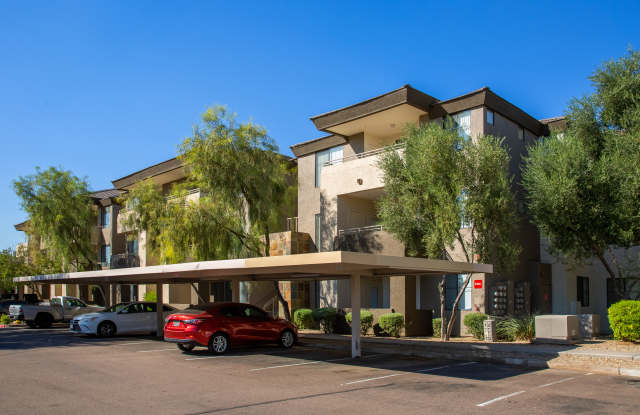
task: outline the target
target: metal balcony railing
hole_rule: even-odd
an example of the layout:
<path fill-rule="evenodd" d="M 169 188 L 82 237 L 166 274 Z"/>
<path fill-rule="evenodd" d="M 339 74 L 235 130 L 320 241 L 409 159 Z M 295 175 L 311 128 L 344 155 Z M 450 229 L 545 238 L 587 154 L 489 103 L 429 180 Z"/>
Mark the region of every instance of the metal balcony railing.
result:
<path fill-rule="evenodd" d="M 287 218 L 287 222 L 286 227 L 287 225 L 287 231 L 290 231 L 297 232 L 298 228 L 298 217 L 290 217 L 292 218 Z"/>
<path fill-rule="evenodd" d="M 383 229 L 382 225 L 372 225 L 370 226 L 344 229 L 338 230 L 338 236 L 339 236 L 362 233 L 367 232 L 382 231 Z"/>
<path fill-rule="evenodd" d="M 378 155 L 387 151 L 393 151 L 404 148 L 405 144 L 401 143 L 386 147 L 383 147 L 376 149 L 356 154 L 352 156 L 344 157 L 340 159 L 333 160 L 325 162 L 324 167 L 342 163 L 364 158 L 373 156 Z"/>
<path fill-rule="evenodd" d="M 111 256 L 110 264 L 110 268 L 113 269 L 125 268 L 138 267 L 140 266 L 140 260 L 138 255 L 132 254 L 117 254 Z"/>

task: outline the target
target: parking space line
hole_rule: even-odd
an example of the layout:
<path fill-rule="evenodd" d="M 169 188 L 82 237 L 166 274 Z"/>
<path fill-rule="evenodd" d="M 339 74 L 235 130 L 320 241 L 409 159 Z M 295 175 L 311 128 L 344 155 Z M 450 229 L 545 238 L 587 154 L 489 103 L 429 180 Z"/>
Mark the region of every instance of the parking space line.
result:
<path fill-rule="evenodd" d="M 178 349 L 174 348 L 170 348 L 172 349 L 161 349 L 149 350 L 135 351 L 138 353 L 144 353 L 155 352 L 172 351 L 178 351 Z"/>
<path fill-rule="evenodd" d="M 484 407 L 496 402 L 521 394 L 526 392 L 527 391 L 523 390 L 520 391 L 498 397 L 482 403 L 475 405 L 479 407 Z"/>
<path fill-rule="evenodd" d="M 187 361 L 198 360 L 207 359 L 211 359 L 223 357 L 225 356 L 205 356 L 203 357 L 187 358 L 183 360 Z"/>
<path fill-rule="evenodd" d="M 341 384 L 341 386 L 349 385 L 367 382 L 382 379 L 393 377 L 413 374 L 420 373 L 426 373 L 448 368 L 463 366 L 478 363 L 476 362 L 467 362 L 459 364 L 452 365 L 448 365 L 437 367 L 410 371 L 408 372 L 398 373 L 387 375 L 352 381 Z"/>
<path fill-rule="evenodd" d="M 122 345 L 131 345 L 140 344 L 151 343 L 154 341 L 139 341 L 137 342 L 127 342 L 125 343 L 117 342 L 113 344 Z"/>
<path fill-rule="evenodd" d="M 574 377 L 569 377 L 571 378 L 567 378 L 556 381 L 538 386 L 535 388 L 542 388 L 554 385 L 568 381 L 575 379 Z"/>
<path fill-rule="evenodd" d="M 306 362 L 280 365 L 267 367 L 250 369 L 249 371 L 260 371 L 264 370 L 281 368 L 288 367 L 315 364 L 334 362 L 350 360 L 352 360 L 351 356 L 346 358 L 332 359 Z"/>

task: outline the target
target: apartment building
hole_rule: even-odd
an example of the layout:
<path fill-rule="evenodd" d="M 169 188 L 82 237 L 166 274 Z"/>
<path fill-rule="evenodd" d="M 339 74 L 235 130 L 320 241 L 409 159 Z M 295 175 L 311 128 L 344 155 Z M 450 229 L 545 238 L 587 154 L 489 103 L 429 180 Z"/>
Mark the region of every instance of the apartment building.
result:
<path fill-rule="evenodd" d="M 401 88 L 341 109 L 334 110 L 311 118 L 317 129 L 326 134 L 319 138 L 297 144 L 290 147 L 298 160 L 299 185 L 298 202 L 298 230 L 311 234 L 318 250 L 346 250 L 405 256 L 405 247 L 378 223 L 376 203 L 384 192 L 382 173 L 377 165 L 381 153 L 391 145 L 401 152 L 403 146 L 397 141 L 402 137 L 404 125 L 431 122 L 441 123 L 449 115 L 456 123 L 459 133 L 470 138 L 488 134 L 504 137 L 512 157 L 510 169 L 520 202 L 523 196 L 517 184 L 521 176 L 520 167 L 526 147 L 542 136 L 548 135 L 550 128 L 563 128 L 564 119 L 560 118 L 539 121 L 486 87 L 451 99 L 439 100 L 406 84 Z M 534 311 L 548 313 L 552 311 L 552 294 L 550 266 L 541 261 L 540 239 L 536 228 L 523 216 L 519 224 L 518 240 L 523 248 L 517 268 L 511 273 L 491 276 L 475 275 L 460 304 L 461 315 L 475 311 L 501 315 Z M 363 279 L 361 285 L 361 304 L 378 314 L 394 311 L 404 314 L 408 323 L 406 335 L 428 334 L 430 319 L 439 315 L 438 279 L 431 277 L 397 276 L 383 279 Z M 350 307 L 349 284 L 341 281 L 328 281 L 315 284 L 314 290 L 314 304 L 346 309 Z M 446 305 L 449 310 L 465 275 L 448 275 Z M 453 250 L 449 253 L 455 260 L 464 260 L 461 252 Z"/>

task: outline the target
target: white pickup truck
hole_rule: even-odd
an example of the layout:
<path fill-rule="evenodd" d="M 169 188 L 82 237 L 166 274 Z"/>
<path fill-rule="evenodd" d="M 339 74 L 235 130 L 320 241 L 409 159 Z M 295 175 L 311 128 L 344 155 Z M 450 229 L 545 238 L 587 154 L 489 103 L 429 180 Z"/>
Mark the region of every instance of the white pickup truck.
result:
<path fill-rule="evenodd" d="M 36 327 L 47 328 L 51 326 L 53 322 L 60 321 L 68 321 L 77 315 L 99 311 L 103 310 L 103 307 L 87 305 L 81 300 L 75 297 L 63 296 L 57 296 L 50 299 L 48 303 L 45 302 L 33 305 L 24 304 L 18 305 L 11 305 L 9 309 L 9 315 L 12 320 L 22 320 L 26 322 L 29 327 Z"/>

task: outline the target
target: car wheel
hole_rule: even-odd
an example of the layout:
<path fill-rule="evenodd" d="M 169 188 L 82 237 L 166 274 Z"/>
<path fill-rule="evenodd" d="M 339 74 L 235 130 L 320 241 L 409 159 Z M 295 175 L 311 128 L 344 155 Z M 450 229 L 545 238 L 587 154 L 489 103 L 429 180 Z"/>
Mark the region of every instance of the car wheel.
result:
<path fill-rule="evenodd" d="M 295 336 L 292 330 L 286 329 L 281 333 L 280 338 L 280 345 L 285 348 L 290 348 L 294 345 L 295 341 Z"/>
<path fill-rule="evenodd" d="M 229 338 L 226 334 L 218 332 L 213 335 L 210 339 L 208 344 L 208 348 L 211 353 L 218 354 L 223 354 L 227 352 L 229 348 Z"/>
<path fill-rule="evenodd" d="M 190 352 L 194 349 L 195 345 L 193 344 L 184 344 L 178 343 L 177 346 L 181 351 L 186 352 Z"/>
<path fill-rule="evenodd" d="M 116 333 L 116 326 L 111 322 L 106 321 L 102 323 L 98 326 L 97 331 L 98 336 L 103 337 L 113 337 Z"/>
<path fill-rule="evenodd" d="M 35 324 L 39 327 L 42 328 L 47 328 L 51 327 L 52 323 L 52 318 L 50 314 L 46 313 L 40 313 L 36 316 L 35 320 Z"/>

